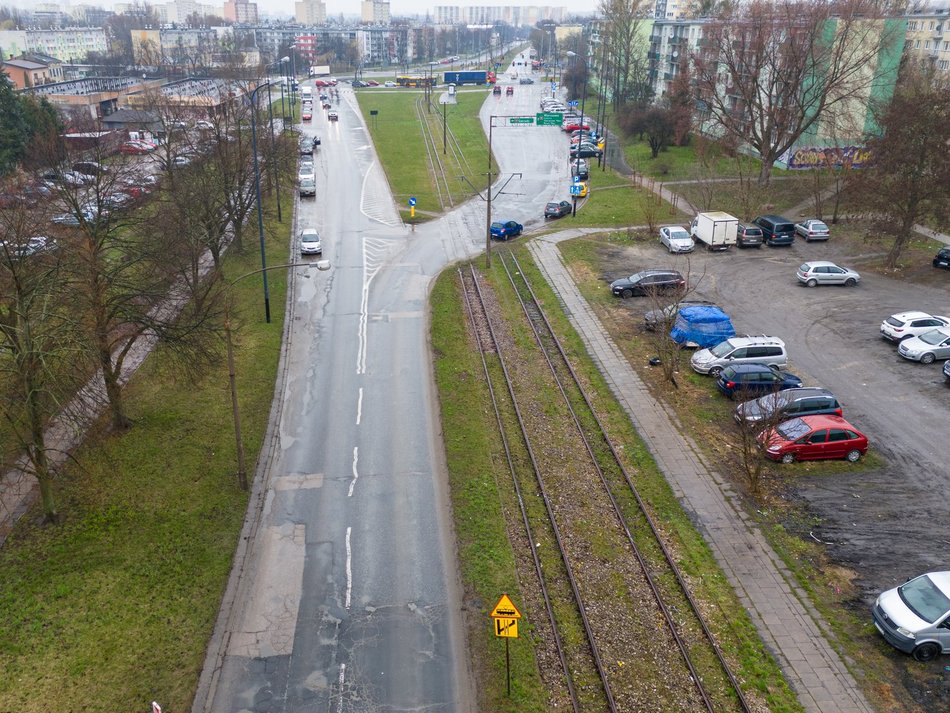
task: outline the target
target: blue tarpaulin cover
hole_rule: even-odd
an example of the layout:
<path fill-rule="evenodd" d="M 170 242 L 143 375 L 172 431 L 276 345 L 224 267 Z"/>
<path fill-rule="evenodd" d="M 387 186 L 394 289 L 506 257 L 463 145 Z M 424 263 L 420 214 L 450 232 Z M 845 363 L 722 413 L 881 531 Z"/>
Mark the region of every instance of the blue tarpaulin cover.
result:
<path fill-rule="evenodd" d="M 670 335 L 675 342 L 682 344 L 689 342 L 697 344 L 701 348 L 709 348 L 731 337 L 735 336 L 736 332 L 728 315 L 716 306 L 695 305 L 680 308 Z"/>

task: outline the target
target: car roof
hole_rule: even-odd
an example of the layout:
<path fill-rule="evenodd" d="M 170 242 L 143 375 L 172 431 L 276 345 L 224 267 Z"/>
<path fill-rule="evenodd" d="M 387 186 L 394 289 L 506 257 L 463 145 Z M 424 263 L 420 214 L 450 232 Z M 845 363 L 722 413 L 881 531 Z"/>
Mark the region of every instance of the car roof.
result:
<path fill-rule="evenodd" d="M 319 236 L 318 229 L 311 227 L 301 229 L 300 234 L 302 236 L 306 236 L 310 235 Z"/>
<path fill-rule="evenodd" d="M 820 397 L 827 397 L 837 399 L 834 393 L 823 387 L 798 387 L 790 389 L 784 390 L 779 394 L 784 398 L 790 400 L 794 400 L 799 398 Z"/>
<path fill-rule="evenodd" d="M 757 373 L 766 371 L 776 373 L 781 373 L 767 364 L 754 362 L 755 363 L 747 363 L 733 364 L 727 367 L 723 370 L 731 369 L 735 374 L 750 373 Z"/>
<path fill-rule="evenodd" d="M 858 431 L 858 429 L 853 426 L 843 417 L 831 414 L 823 414 L 819 415 L 810 415 L 797 417 L 811 428 L 834 427 L 845 427 L 851 430 Z"/>
<path fill-rule="evenodd" d="M 836 263 L 829 261 L 816 260 L 818 261 L 807 261 L 803 264 L 811 267 L 826 266 L 832 266 L 839 267 Z"/>
<path fill-rule="evenodd" d="M 891 315 L 891 318 L 907 321 L 915 319 L 928 318 L 935 316 L 922 311 L 916 311 L 912 310 L 910 311 L 902 312 Z"/>
<path fill-rule="evenodd" d="M 767 346 L 778 345 L 785 346 L 784 341 L 777 337 L 766 335 L 736 335 L 726 340 L 734 346 Z"/>

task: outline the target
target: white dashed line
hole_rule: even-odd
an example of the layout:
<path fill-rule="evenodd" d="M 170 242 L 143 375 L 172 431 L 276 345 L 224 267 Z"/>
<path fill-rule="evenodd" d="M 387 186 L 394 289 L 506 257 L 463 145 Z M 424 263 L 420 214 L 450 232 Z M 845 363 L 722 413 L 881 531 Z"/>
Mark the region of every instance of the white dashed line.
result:
<path fill-rule="evenodd" d="M 358 447 L 354 447 L 353 450 L 352 475 L 353 475 L 348 492 L 348 497 L 352 497 L 355 486 L 359 476 L 357 467 L 358 463 Z"/>
<path fill-rule="evenodd" d="M 356 425 L 360 425 L 361 421 L 362 400 L 363 396 L 363 389 L 364 388 L 360 387 L 358 393 L 358 400 L 356 421 Z"/>
<path fill-rule="evenodd" d="M 342 713 L 343 705 L 343 689 L 345 678 L 345 663 L 341 663 L 340 668 L 339 679 L 338 679 L 340 690 L 337 709 L 338 713 Z"/>
<path fill-rule="evenodd" d="M 350 540 L 351 532 L 351 528 L 347 527 L 345 540 L 346 558 L 346 579 L 347 581 L 345 599 L 345 609 L 349 611 L 351 603 L 352 583 L 351 548 Z"/>

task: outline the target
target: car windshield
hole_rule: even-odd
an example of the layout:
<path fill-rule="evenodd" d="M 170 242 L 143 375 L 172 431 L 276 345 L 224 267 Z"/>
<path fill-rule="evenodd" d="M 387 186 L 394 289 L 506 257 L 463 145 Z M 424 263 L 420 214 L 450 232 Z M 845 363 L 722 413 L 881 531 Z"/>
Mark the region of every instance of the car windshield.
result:
<path fill-rule="evenodd" d="M 950 609 L 950 598 L 936 586 L 929 576 L 923 575 L 908 582 L 898 588 L 899 595 L 904 603 L 919 617 L 929 623 L 933 623 L 945 615 Z"/>
<path fill-rule="evenodd" d="M 713 356 L 721 358 L 725 356 L 731 352 L 733 348 L 732 344 L 728 341 L 720 343 L 713 347 L 710 351 Z"/>
<path fill-rule="evenodd" d="M 787 440 L 792 441 L 796 440 L 807 434 L 811 430 L 805 422 L 801 419 L 792 419 L 779 425 L 776 430 L 781 436 Z"/>
<path fill-rule="evenodd" d="M 949 336 L 940 330 L 932 330 L 923 334 L 919 338 L 928 345 L 938 345 Z"/>
<path fill-rule="evenodd" d="M 670 235 L 671 239 L 686 240 L 690 238 L 690 234 L 682 228 L 670 229 Z"/>

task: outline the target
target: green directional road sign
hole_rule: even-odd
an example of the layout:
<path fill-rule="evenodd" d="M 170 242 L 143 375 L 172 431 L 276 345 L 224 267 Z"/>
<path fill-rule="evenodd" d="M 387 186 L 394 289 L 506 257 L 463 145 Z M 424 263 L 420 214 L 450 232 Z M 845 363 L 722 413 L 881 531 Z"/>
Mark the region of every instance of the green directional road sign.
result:
<path fill-rule="evenodd" d="M 509 124 L 534 124 L 536 118 L 532 117 L 524 116 L 526 117 L 509 117 Z"/>
<path fill-rule="evenodd" d="M 554 113 L 550 112 L 542 112 L 536 114 L 536 124 L 539 126 L 561 126 L 563 121 L 563 113 L 558 112 Z"/>

